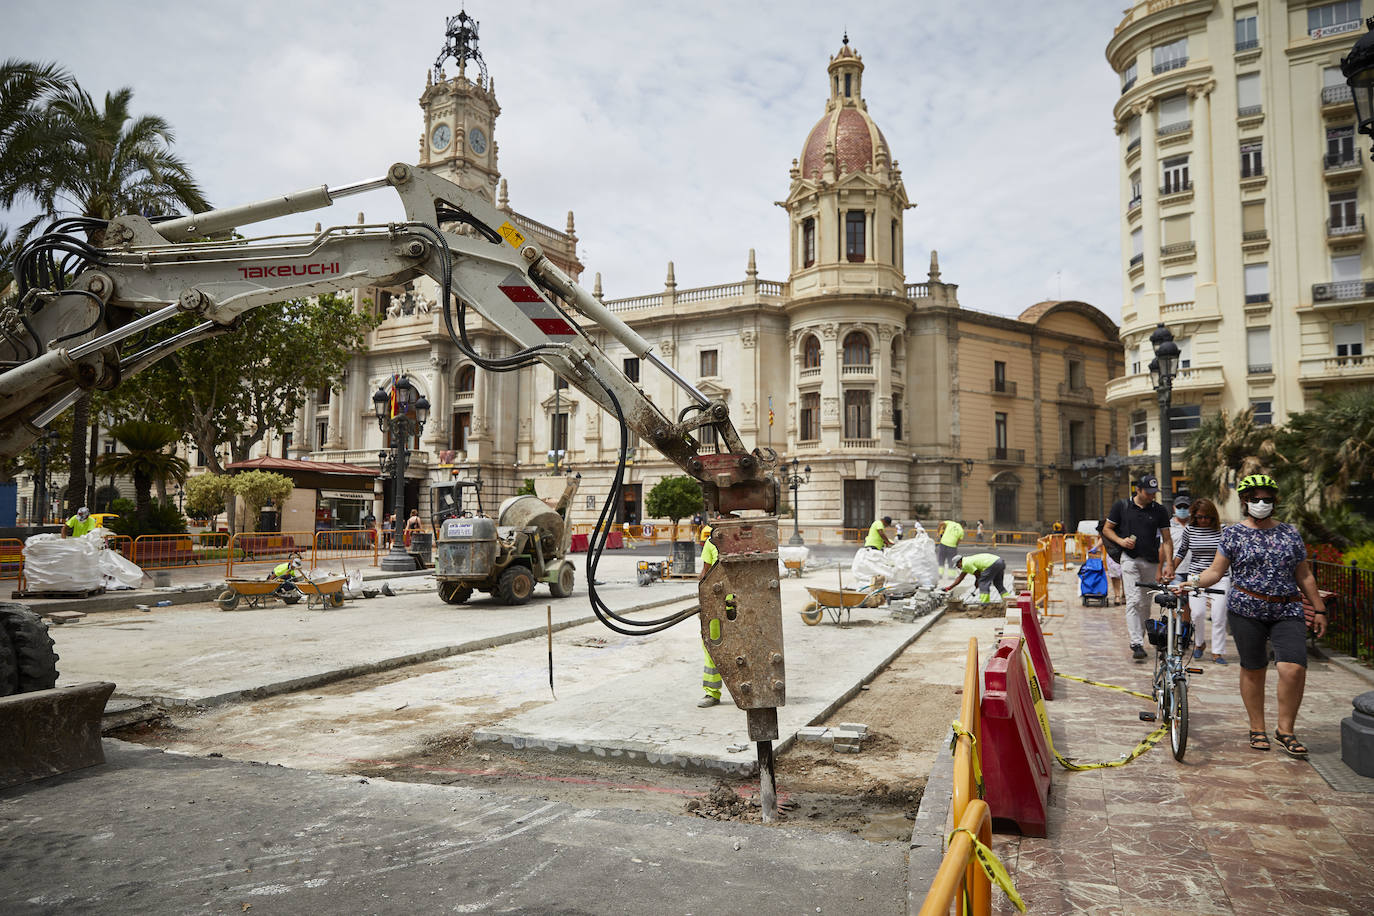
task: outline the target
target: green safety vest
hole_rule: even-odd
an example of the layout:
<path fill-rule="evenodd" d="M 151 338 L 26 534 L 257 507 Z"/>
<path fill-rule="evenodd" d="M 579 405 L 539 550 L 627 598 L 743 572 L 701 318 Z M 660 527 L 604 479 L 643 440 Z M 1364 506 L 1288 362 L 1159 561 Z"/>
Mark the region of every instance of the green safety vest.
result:
<path fill-rule="evenodd" d="M 944 546 L 952 547 L 957 546 L 964 534 L 964 530 L 959 523 L 948 519 L 945 523 L 945 530 L 940 542 Z"/>
<path fill-rule="evenodd" d="M 988 568 L 1001 559 L 998 555 L 988 553 L 971 555 L 963 558 L 961 569 L 966 574 L 976 574 Z"/>
<path fill-rule="evenodd" d="M 880 549 L 886 548 L 886 541 L 884 535 L 884 526 L 880 519 L 871 525 L 865 541 L 865 546 Z"/>
<path fill-rule="evenodd" d="M 705 565 L 713 565 L 718 561 L 719 553 L 717 547 L 708 539 L 704 545 L 701 554 L 701 562 Z"/>
<path fill-rule="evenodd" d="M 68 519 L 66 524 L 72 529 L 74 536 L 82 536 L 97 527 L 97 520 L 93 517 L 87 517 L 84 521 L 77 514 Z"/>

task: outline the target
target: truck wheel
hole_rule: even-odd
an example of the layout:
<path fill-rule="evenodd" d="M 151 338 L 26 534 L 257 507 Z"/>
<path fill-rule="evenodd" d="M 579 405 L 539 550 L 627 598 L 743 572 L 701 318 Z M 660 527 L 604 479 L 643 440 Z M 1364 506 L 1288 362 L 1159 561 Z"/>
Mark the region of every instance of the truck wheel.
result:
<path fill-rule="evenodd" d="M 497 592 L 502 602 L 509 605 L 522 605 L 528 602 L 532 594 L 535 584 L 532 572 L 525 566 L 513 566 L 506 569 L 502 574 L 499 581 Z"/>
<path fill-rule="evenodd" d="M 550 584 L 550 594 L 556 598 L 563 598 L 572 595 L 575 587 L 575 566 L 570 562 L 565 562 L 561 567 L 557 581 Z"/>
<path fill-rule="evenodd" d="M 12 695 L 17 691 L 18 679 L 18 669 L 13 647 L 8 636 L 2 628 L 0 628 L 0 697 Z"/>
<path fill-rule="evenodd" d="M 472 593 L 472 588 L 457 582 L 440 582 L 439 587 L 439 594 L 442 600 L 449 604 L 459 605 L 467 602 Z"/>
<path fill-rule="evenodd" d="M 217 597 L 216 601 L 223 611 L 232 611 L 236 609 L 240 601 L 240 594 L 233 589 L 226 589 Z"/>
<path fill-rule="evenodd" d="M 53 650 L 53 642 L 42 619 L 22 604 L 0 603 L 0 626 L 8 638 L 17 670 L 17 692 L 21 693 L 54 688 L 58 675 L 56 664 L 59 656 Z"/>

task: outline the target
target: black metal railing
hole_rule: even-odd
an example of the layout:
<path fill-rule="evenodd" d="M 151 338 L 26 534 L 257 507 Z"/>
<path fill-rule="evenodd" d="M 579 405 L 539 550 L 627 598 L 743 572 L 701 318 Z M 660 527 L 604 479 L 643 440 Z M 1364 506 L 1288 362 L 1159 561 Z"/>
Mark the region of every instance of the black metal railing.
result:
<path fill-rule="evenodd" d="M 1184 56 L 1152 65 L 1152 73 L 1156 75 L 1185 67 L 1188 62 L 1188 58 Z"/>
<path fill-rule="evenodd" d="M 1259 47 L 1259 41 L 1257 37 L 1250 39 L 1237 40 L 1235 44 L 1235 52 L 1241 52 L 1251 50 Z"/>
<path fill-rule="evenodd" d="M 1128 141 L 1127 150 L 1128 153 L 1139 148 L 1141 141 L 1139 137 L 1137 137 Z"/>
<path fill-rule="evenodd" d="M 1025 449 L 1017 448 L 998 447 L 994 446 L 989 448 L 988 456 L 989 460 L 1016 462 L 1024 462 L 1025 458 Z"/>
<path fill-rule="evenodd" d="M 1328 628 L 1323 641 L 1333 649 L 1363 660 L 1374 660 L 1374 568 L 1361 568 L 1353 563 L 1349 565 L 1312 561 L 1312 567 L 1318 588 L 1335 593 L 1335 599 L 1328 604 Z"/>
<path fill-rule="evenodd" d="M 1132 211 L 1138 208 L 1142 205 L 1142 199 L 1139 195 L 1131 199 L 1128 203 L 1128 212 Z"/>
<path fill-rule="evenodd" d="M 1266 292 L 1264 293 L 1250 293 L 1245 295 L 1245 304 L 1251 304 L 1266 303 L 1270 301 L 1270 294 Z"/>
<path fill-rule="evenodd" d="M 1240 118 L 1252 117 L 1263 113 L 1263 109 L 1262 105 L 1240 106 L 1237 111 L 1237 116 Z"/>
<path fill-rule="evenodd" d="M 1191 120 L 1182 120 L 1158 127 L 1156 132 L 1158 137 L 1187 131 L 1191 129 Z"/>
<path fill-rule="evenodd" d="M 1267 229 L 1243 230 L 1242 237 L 1243 241 L 1259 241 L 1267 238 Z"/>
<path fill-rule="evenodd" d="M 1247 368 L 1250 375 L 1263 375 L 1272 374 L 1273 369 L 1271 364 L 1249 364 Z"/>
<path fill-rule="evenodd" d="M 1365 220 L 1364 215 L 1360 214 L 1354 220 L 1344 219 L 1337 221 L 1327 220 L 1327 233 L 1329 237 L 1335 237 L 1351 235 L 1362 235 L 1365 231 Z"/>
<path fill-rule="evenodd" d="M 1318 302 L 1329 301 L 1341 301 L 1374 298 L 1374 280 L 1363 279 L 1314 283 L 1312 287 L 1313 300 Z"/>
<path fill-rule="evenodd" d="M 1193 184 L 1191 180 L 1180 180 L 1178 181 L 1166 182 L 1160 189 L 1160 196 L 1166 196 L 1188 192 L 1193 189 Z"/>
<path fill-rule="evenodd" d="M 1196 242 L 1191 240 L 1183 242 L 1169 244 L 1161 246 L 1161 255 L 1167 256 L 1185 253 L 1194 251 L 1196 246 Z"/>
<path fill-rule="evenodd" d="M 1128 265 L 1132 267 L 1143 262 L 1143 253 L 1133 254 Z"/>
<path fill-rule="evenodd" d="M 1362 154 L 1359 149 L 1336 153 L 1329 153 L 1324 155 L 1324 170 L 1328 171 L 1359 167 L 1362 161 Z"/>
<path fill-rule="evenodd" d="M 1133 76 L 1124 81 L 1121 90 L 1121 94 L 1124 94 L 1136 85 L 1137 81 L 1137 77 Z"/>
<path fill-rule="evenodd" d="M 1240 178 L 1244 179 L 1264 176 L 1264 169 L 1262 165 L 1253 166 L 1242 165 Z"/>

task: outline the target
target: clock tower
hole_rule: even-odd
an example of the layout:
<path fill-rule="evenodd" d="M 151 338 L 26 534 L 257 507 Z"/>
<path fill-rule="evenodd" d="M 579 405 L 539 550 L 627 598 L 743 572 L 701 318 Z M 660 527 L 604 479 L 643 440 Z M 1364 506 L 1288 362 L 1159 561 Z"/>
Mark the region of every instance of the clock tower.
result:
<path fill-rule="evenodd" d="M 477 46 L 478 22 L 462 12 L 446 21 L 446 43 L 426 80 L 426 87 L 419 100 L 424 116 L 424 132 L 420 139 L 419 165 L 465 188 L 482 194 L 487 201 L 495 203 L 499 174 L 496 145 L 493 134 L 494 122 L 500 111 L 494 92 L 494 83 Z M 450 56 L 457 62 L 457 74 L 450 80 L 442 67 Z M 468 76 L 474 70 L 475 81 Z"/>

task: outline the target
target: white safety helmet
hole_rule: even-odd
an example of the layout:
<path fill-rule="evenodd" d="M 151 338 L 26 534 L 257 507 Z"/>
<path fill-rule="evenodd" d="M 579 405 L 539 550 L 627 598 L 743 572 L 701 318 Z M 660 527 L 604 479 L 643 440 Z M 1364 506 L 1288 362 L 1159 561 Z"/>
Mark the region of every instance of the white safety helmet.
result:
<path fill-rule="evenodd" d="M 300 557 L 293 557 L 290 561 L 290 566 L 294 569 L 301 569 L 303 565 L 302 561 Z"/>
<path fill-rule="evenodd" d="M 961 555 L 955 555 L 951 560 L 951 568 L 961 568 L 965 558 Z"/>

